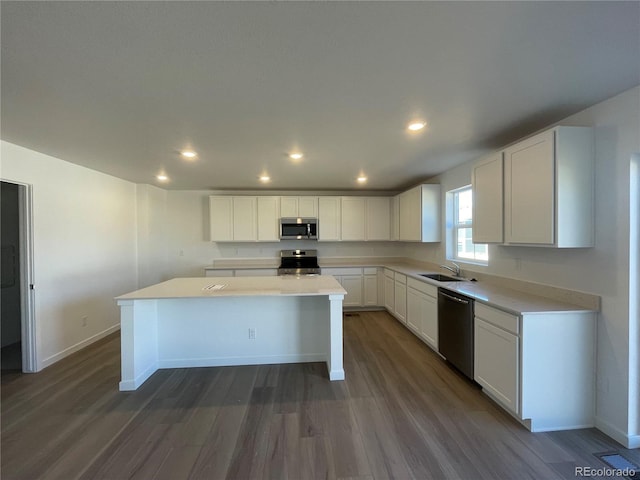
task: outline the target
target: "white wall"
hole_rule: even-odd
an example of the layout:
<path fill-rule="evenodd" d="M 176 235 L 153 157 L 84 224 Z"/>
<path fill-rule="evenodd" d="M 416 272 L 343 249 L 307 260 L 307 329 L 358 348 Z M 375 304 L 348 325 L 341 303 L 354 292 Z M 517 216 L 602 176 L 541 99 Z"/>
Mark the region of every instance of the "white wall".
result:
<path fill-rule="evenodd" d="M 6 180 L 31 185 L 33 194 L 34 292 L 38 370 L 58 360 L 119 327 L 119 312 L 113 297 L 135 289 L 137 284 L 136 261 L 136 189 L 134 184 L 2 141 L 1 146 L 0 177 Z M 83 328 L 81 319 L 87 316 L 87 325 Z"/>
<path fill-rule="evenodd" d="M 167 213 L 167 191 L 150 185 L 138 184 L 136 188 L 137 234 L 137 255 L 138 289 L 158 283 L 173 275 L 167 274 L 167 233 L 174 228 L 173 224 L 168 222 Z"/>
<path fill-rule="evenodd" d="M 594 248 L 557 250 L 544 248 L 489 246 L 490 264 L 487 268 L 467 264 L 464 269 L 597 294 L 602 297 L 602 309 L 598 324 L 597 357 L 598 392 L 597 397 L 597 414 L 599 428 L 624 443 L 632 436 L 637 441 L 638 429 L 637 412 L 640 407 L 638 400 L 638 385 L 629 383 L 630 359 L 635 359 L 636 344 L 630 338 L 630 320 L 637 321 L 629 312 L 629 214 L 630 210 L 629 165 L 632 154 L 640 150 L 640 86 L 558 122 L 563 125 L 595 126 L 596 178 L 596 240 Z M 471 183 L 471 161 L 432 179 L 442 184 L 443 202 L 445 192 Z M 434 245 L 406 245 L 405 250 L 407 257 L 439 263 L 445 262 L 445 243 Z M 635 425 L 629 424 L 632 417 Z"/>

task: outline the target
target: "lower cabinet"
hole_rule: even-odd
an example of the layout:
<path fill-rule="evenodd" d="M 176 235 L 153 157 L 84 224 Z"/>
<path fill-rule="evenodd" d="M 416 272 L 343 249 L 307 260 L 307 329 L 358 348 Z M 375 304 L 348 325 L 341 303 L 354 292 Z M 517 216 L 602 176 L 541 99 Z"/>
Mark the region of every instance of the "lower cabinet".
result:
<path fill-rule="evenodd" d="M 398 320 L 406 324 L 407 294 L 407 288 L 406 284 L 407 278 L 405 275 L 395 272 L 394 279 L 394 305 L 393 314 Z"/>
<path fill-rule="evenodd" d="M 475 330 L 474 379 L 483 387 L 483 391 L 517 418 L 532 431 L 549 431 L 593 427 L 595 422 L 595 325 L 596 313 L 580 311 L 554 312 L 539 312 L 517 315 L 476 302 L 475 307 Z"/>
<path fill-rule="evenodd" d="M 364 289 L 363 306 L 379 306 L 380 304 L 378 297 L 378 269 L 374 267 L 365 267 L 363 270 L 363 285 Z"/>
<path fill-rule="evenodd" d="M 392 315 L 394 311 L 394 293 L 395 287 L 394 272 L 388 269 L 384 269 L 384 305 L 386 310 Z"/>
<path fill-rule="evenodd" d="M 363 297 L 362 293 L 363 287 L 362 282 L 363 284 L 362 274 L 357 275 L 350 275 L 336 276 L 336 278 L 347 292 L 343 301 L 343 306 L 347 307 L 354 306 L 362 306 L 363 302 Z"/>
<path fill-rule="evenodd" d="M 407 324 L 410 329 L 434 350 L 438 351 L 438 322 L 437 287 L 409 278 L 407 285 Z"/>
<path fill-rule="evenodd" d="M 475 333 L 474 374 L 475 379 L 491 396 L 508 410 L 516 414 L 518 413 L 519 357 L 519 340 L 518 336 L 495 326 L 476 316 L 474 325 Z"/>

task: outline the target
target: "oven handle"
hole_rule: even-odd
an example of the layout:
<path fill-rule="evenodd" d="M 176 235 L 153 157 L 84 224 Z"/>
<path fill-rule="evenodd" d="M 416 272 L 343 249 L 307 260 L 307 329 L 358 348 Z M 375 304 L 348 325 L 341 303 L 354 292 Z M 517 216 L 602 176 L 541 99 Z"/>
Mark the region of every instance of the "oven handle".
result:
<path fill-rule="evenodd" d="M 458 303 L 465 304 L 465 305 L 469 303 L 469 301 L 465 300 L 455 297 L 449 295 L 443 292 L 439 292 L 441 293 L 439 294 L 449 299 Z"/>

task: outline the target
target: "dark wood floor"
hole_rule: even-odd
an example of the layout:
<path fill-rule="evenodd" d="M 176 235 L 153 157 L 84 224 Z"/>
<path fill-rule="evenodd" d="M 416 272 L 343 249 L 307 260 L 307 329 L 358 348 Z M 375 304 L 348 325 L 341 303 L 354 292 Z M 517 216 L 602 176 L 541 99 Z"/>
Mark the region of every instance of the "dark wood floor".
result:
<path fill-rule="evenodd" d="M 482 394 L 479 388 L 449 368 L 440 358 L 384 312 L 365 312 L 345 318 L 345 382 L 329 382 L 323 363 L 164 370 L 155 373 L 137 392 L 119 392 L 119 336 L 112 336 L 36 374 L 2 376 L 1 476 L 4 480 L 17 479 L 295 479 L 334 478 L 387 479 L 575 479 L 574 466 L 605 468 L 595 453 L 616 450 L 638 463 L 640 452 L 626 450 L 595 429 L 537 434 L 529 433 Z"/>

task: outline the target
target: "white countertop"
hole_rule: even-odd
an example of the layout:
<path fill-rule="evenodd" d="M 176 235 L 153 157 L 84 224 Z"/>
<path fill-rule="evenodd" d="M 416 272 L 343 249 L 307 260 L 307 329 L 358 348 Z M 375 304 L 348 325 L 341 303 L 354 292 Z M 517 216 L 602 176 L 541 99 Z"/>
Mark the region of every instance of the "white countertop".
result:
<path fill-rule="evenodd" d="M 334 294 L 346 295 L 346 291 L 333 276 L 312 276 L 234 277 L 214 277 L 176 278 L 129 293 L 115 298 L 119 300 L 156 299 L 179 298 L 197 298 L 243 296 L 324 296 Z"/>
<path fill-rule="evenodd" d="M 360 267 L 384 267 L 403 274 L 425 283 L 444 288 L 469 296 L 479 302 L 519 315 L 529 314 L 582 312 L 597 311 L 597 309 L 589 308 L 576 304 L 508 288 L 502 285 L 498 285 L 484 281 L 474 282 L 469 281 L 459 282 L 440 282 L 420 276 L 423 273 L 443 273 L 442 270 L 422 267 L 406 262 L 401 261 L 396 257 L 380 257 L 328 258 L 324 259 L 320 257 L 318 261 L 321 268 Z M 242 261 L 234 265 L 230 259 L 224 262 L 226 268 L 240 269 L 247 268 L 266 268 L 264 261 L 260 262 Z M 221 266 L 206 267 L 207 270 L 223 269 Z M 473 277 L 471 271 L 469 277 Z M 207 277 L 211 279 L 215 277 Z"/>

